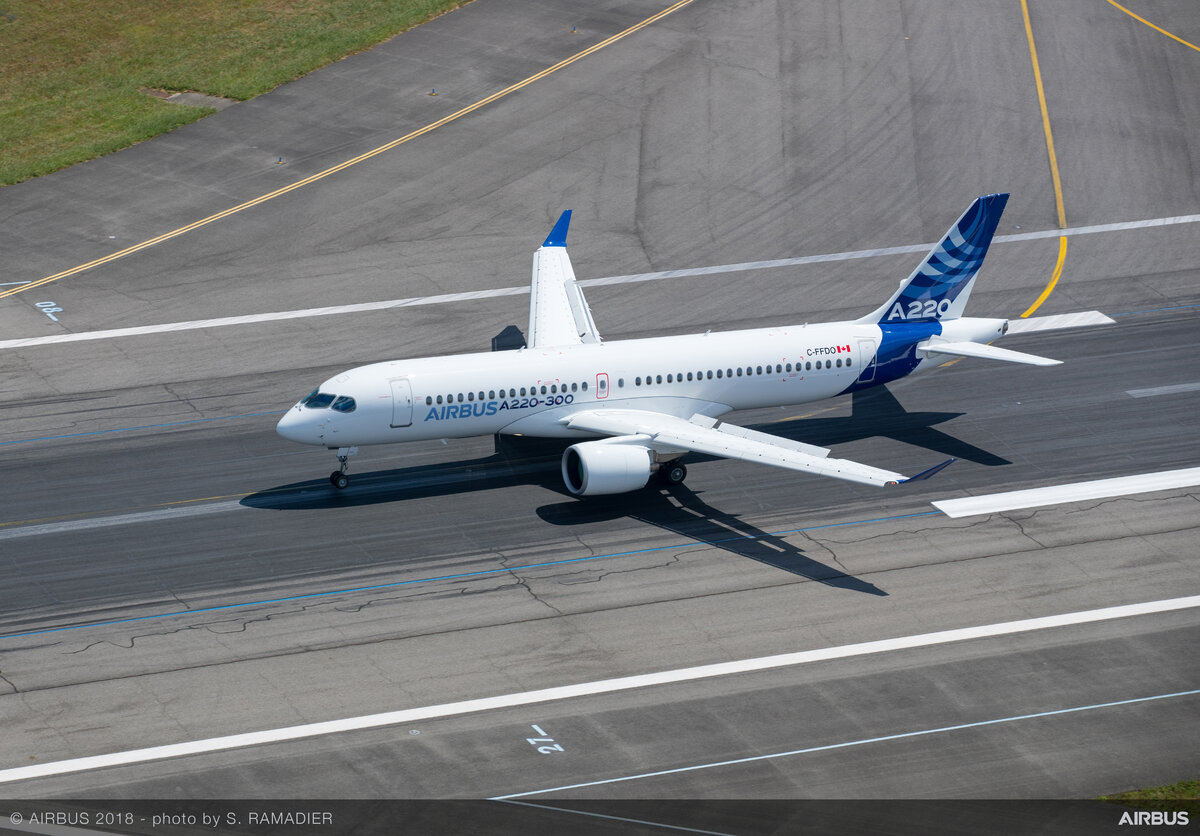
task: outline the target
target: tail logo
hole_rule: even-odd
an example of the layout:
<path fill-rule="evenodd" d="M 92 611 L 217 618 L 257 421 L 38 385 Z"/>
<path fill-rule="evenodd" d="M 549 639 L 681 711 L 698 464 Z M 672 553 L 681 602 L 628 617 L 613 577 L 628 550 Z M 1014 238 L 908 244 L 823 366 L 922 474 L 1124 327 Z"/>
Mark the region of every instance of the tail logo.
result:
<path fill-rule="evenodd" d="M 914 300 L 909 302 L 907 312 L 900 301 L 895 302 L 887 317 L 888 320 L 928 319 L 939 318 L 947 313 L 951 306 L 951 299 L 944 298 L 939 301 L 931 299 L 923 300 Z"/>
<path fill-rule="evenodd" d="M 929 321 L 939 319 L 951 312 L 958 297 L 969 292 L 969 288 L 985 257 L 1007 200 L 1007 193 L 979 197 L 948 231 L 939 244 L 935 245 L 921 265 L 916 269 L 890 304 L 884 317 L 885 321 Z"/>

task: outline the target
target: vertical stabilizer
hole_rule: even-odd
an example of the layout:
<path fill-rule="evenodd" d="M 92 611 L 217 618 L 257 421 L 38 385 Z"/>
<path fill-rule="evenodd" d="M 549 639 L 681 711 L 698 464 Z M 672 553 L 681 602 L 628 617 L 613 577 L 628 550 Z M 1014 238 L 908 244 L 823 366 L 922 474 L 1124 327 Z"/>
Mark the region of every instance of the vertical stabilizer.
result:
<path fill-rule="evenodd" d="M 896 292 L 885 304 L 857 322 L 876 324 L 888 324 L 908 322 L 929 322 L 956 318 L 962 315 L 977 273 L 986 255 L 1009 195 L 1005 193 L 982 196 L 977 198 Z"/>

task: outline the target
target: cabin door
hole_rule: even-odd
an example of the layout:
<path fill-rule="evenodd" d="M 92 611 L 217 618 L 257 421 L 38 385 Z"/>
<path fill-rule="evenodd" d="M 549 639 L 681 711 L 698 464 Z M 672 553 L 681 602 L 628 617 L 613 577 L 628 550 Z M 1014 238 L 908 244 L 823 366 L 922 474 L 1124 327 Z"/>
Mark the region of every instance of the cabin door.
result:
<path fill-rule="evenodd" d="M 408 378 L 394 379 L 390 381 L 393 401 L 393 413 L 391 423 L 392 428 L 411 426 L 413 409 L 411 384 Z"/>

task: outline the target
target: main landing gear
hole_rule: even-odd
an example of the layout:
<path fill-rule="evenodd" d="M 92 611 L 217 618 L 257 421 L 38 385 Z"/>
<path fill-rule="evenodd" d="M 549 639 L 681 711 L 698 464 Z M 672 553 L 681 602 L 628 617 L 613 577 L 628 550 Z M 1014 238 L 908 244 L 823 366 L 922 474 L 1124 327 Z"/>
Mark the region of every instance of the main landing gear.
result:
<path fill-rule="evenodd" d="M 687 468 L 682 464 L 677 461 L 671 461 L 661 464 L 657 473 L 660 482 L 664 485 L 669 486 L 673 486 L 681 484 L 685 480 L 687 473 Z"/>
<path fill-rule="evenodd" d="M 345 489 L 349 483 L 349 478 L 347 474 L 349 457 L 357 453 L 358 447 L 344 447 L 337 450 L 337 457 L 340 464 L 340 469 L 330 474 L 329 481 L 337 489 Z"/>

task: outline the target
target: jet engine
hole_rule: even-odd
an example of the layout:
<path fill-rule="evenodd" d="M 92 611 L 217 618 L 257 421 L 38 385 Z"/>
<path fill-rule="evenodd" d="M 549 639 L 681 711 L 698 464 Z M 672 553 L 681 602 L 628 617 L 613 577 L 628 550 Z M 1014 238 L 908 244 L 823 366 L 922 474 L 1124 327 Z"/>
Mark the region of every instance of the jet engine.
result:
<path fill-rule="evenodd" d="M 579 496 L 589 496 L 621 493 L 640 489 L 646 485 L 652 470 L 654 455 L 652 450 L 640 445 L 607 441 L 593 441 L 573 445 L 564 452 L 561 466 L 564 482 L 572 494 Z"/>

